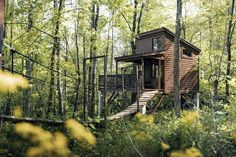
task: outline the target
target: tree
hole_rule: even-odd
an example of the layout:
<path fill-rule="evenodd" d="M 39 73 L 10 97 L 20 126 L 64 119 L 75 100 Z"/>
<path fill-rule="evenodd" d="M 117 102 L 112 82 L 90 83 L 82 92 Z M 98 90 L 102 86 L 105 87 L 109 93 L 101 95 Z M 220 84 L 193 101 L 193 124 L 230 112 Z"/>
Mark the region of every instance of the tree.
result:
<path fill-rule="evenodd" d="M 180 51 L 179 53 L 180 45 L 181 28 L 181 24 L 182 8 L 182 0 L 177 0 L 177 4 L 176 21 L 175 37 L 174 40 L 174 62 L 173 66 L 174 80 L 174 103 L 175 113 L 178 118 L 180 115 L 180 87 L 179 70 L 179 57 Z"/>
<path fill-rule="evenodd" d="M 99 15 L 100 6 L 99 2 L 92 2 L 91 13 L 91 24 L 90 22 L 91 32 L 90 47 L 90 57 L 94 57 L 96 55 L 97 47 L 96 43 L 97 41 L 97 34 Z M 90 59 L 89 73 L 88 92 L 89 101 L 88 106 L 88 114 L 90 117 L 94 117 L 95 103 L 95 86 L 96 68 L 97 62 L 96 64 L 96 59 Z"/>
<path fill-rule="evenodd" d="M 225 87 L 225 91 L 226 97 L 228 97 L 230 93 L 229 86 L 229 81 L 231 77 L 231 68 L 232 56 L 231 52 L 232 40 L 233 34 L 235 27 L 236 22 L 234 21 L 233 23 L 233 18 L 235 7 L 235 0 L 232 0 L 231 9 L 229 6 L 228 13 L 229 17 L 228 26 L 228 30 L 226 43 L 227 55 L 227 61 L 226 76 Z"/>
<path fill-rule="evenodd" d="M 62 93 L 60 77 L 60 39 L 59 35 L 60 25 L 60 21 L 61 13 L 63 8 L 64 2 L 64 0 L 60 0 L 59 3 L 59 7 L 58 5 L 58 1 L 56 0 L 54 0 L 54 10 L 55 16 L 54 14 L 55 20 L 55 30 L 53 40 L 53 45 L 51 59 L 51 66 L 50 64 L 51 69 L 54 69 L 55 65 L 55 57 L 57 54 L 57 81 L 58 99 L 58 113 L 61 114 L 63 113 L 63 106 Z M 53 94 L 55 83 L 55 77 L 54 70 L 51 70 L 50 81 L 50 85 L 48 101 L 48 111 L 46 112 L 50 112 L 52 107 L 53 102 Z"/>

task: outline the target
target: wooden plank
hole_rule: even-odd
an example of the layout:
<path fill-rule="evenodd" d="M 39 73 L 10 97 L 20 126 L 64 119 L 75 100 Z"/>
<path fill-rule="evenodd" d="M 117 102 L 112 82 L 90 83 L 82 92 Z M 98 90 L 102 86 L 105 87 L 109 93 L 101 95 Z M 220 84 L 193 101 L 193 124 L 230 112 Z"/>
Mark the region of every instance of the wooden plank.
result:
<path fill-rule="evenodd" d="M 134 114 L 136 111 L 137 113 L 137 102 L 134 103 L 124 110 L 114 115 L 108 117 L 108 120 L 114 120 L 118 119 Z M 147 105 L 147 104 L 155 95 L 158 91 L 147 91 L 149 92 L 144 92 L 143 94 L 139 99 L 139 107 L 141 108 L 146 105 Z M 143 98 L 143 95 L 146 97 L 147 98 Z M 142 100 L 144 101 L 141 101 Z"/>
<path fill-rule="evenodd" d="M 4 115 L 0 115 L 0 119 L 4 120 L 5 121 L 10 121 L 14 123 L 22 122 L 37 123 L 47 124 L 54 125 L 63 125 L 64 123 L 63 121 L 59 121 L 45 120 L 40 119 L 26 118 L 21 118 L 13 116 Z"/>

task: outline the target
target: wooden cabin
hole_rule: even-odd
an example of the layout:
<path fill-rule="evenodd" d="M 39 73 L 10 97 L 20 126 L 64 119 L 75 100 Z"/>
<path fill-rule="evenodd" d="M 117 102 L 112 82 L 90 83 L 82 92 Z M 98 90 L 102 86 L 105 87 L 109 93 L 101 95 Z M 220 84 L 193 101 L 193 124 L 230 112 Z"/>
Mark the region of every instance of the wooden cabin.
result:
<path fill-rule="evenodd" d="M 138 84 L 141 91 L 146 91 L 155 90 L 162 91 L 166 94 L 172 93 L 174 88 L 173 87 L 173 71 L 174 49 L 174 38 L 175 34 L 167 28 L 161 28 L 146 32 L 140 34 L 136 41 L 136 50 L 135 54 L 125 56 L 117 57 L 115 58 L 116 62 L 116 75 L 107 75 L 107 91 L 113 91 L 118 90 L 135 91 Z M 196 93 L 199 89 L 199 68 L 198 66 L 200 49 L 195 46 L 187 41 L 181 38 L 180 43 L 180 77 L 181 93 Z M 127 74 L 123 73 L 119 74 L 119 62 L 129 62 L 134 63 L 137 67 L 137 72 L 133 74 Z M 99 81 L 99 87 L 102 91 L 104 87 L 104 80 L 103 76 L 100 76 Z"/>

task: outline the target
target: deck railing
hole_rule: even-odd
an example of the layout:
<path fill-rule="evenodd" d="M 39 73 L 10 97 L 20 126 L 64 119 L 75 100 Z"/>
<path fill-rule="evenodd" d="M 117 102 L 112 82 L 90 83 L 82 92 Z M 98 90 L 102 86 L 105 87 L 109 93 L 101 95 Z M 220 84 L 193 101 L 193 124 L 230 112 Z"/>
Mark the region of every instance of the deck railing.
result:
<path fill-rule="evenodd" d="M 107 75 L 107 90 L 110 91 L 119 91 L 117 90 L 123 91 L 121 90 L 130 91 L 136 91 L 136 87 L 137 83 L 136 74 L 119 74 L 117 75 Z M 100 75 L 99 78 L 99 90 L 104 90 L 104 75 Z"/>

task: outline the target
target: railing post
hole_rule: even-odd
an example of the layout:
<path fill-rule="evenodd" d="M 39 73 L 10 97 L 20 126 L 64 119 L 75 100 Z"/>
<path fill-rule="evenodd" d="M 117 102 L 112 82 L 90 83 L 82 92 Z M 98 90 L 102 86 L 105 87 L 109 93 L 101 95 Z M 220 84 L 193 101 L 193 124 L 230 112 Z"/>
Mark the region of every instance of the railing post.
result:
<path fill-rule="evenodd" d="M 138 68 L 138 64 L 136 64 L 136 87 L 137 97 L 136 95 L 137 103 L 137 111 L 139 111 L 139 79 Z"/>
<path fill-rule="evenodd" d="M 105 124 L 106 126 L 107 120 L 107 97 L 106 99 L 107 95 L 107 55 L 105 55 L 104 60 L 104 96 L 103 94 L 104 98 L 104 106 L 105 110 L 104 115 Z"/>
<path fill-rule="evenodd" d="M 116 86 L 115 84 L 116 87 L 116 91 L 118 88 L 118 61 L 116 61 Z"/>
<path fill-rule="evenodd" d="M 121 81 L 122 87 L 122 100 L 123 98 L 122 103 L 122 109 L 124 109 L 126 105 L 125 102 L 126 104 L 125 97 L 125 89 L 124 85 L 125 87 L 124 73 L 124 68 L 122 68 L 121 71 L 121 77 L 122 83 Z"/>
<path fill-rule="evenodd" d="M 86 120 L 86 106 L 87 100 L 86 91 L 87 93 L 86 88 L 86 58 L 84 58 L 83 61 L 83 82 L 84 90 L 83 95 L 84 93 L 83 104 L 83 116 L 85 122 Z"/>
<path fill-rule="evenodd" d="M 15 50 L 14 49 L 10 49 L 11 57 L 11 71 L 13 74 L 14 70 L 14 56 Z"/>

